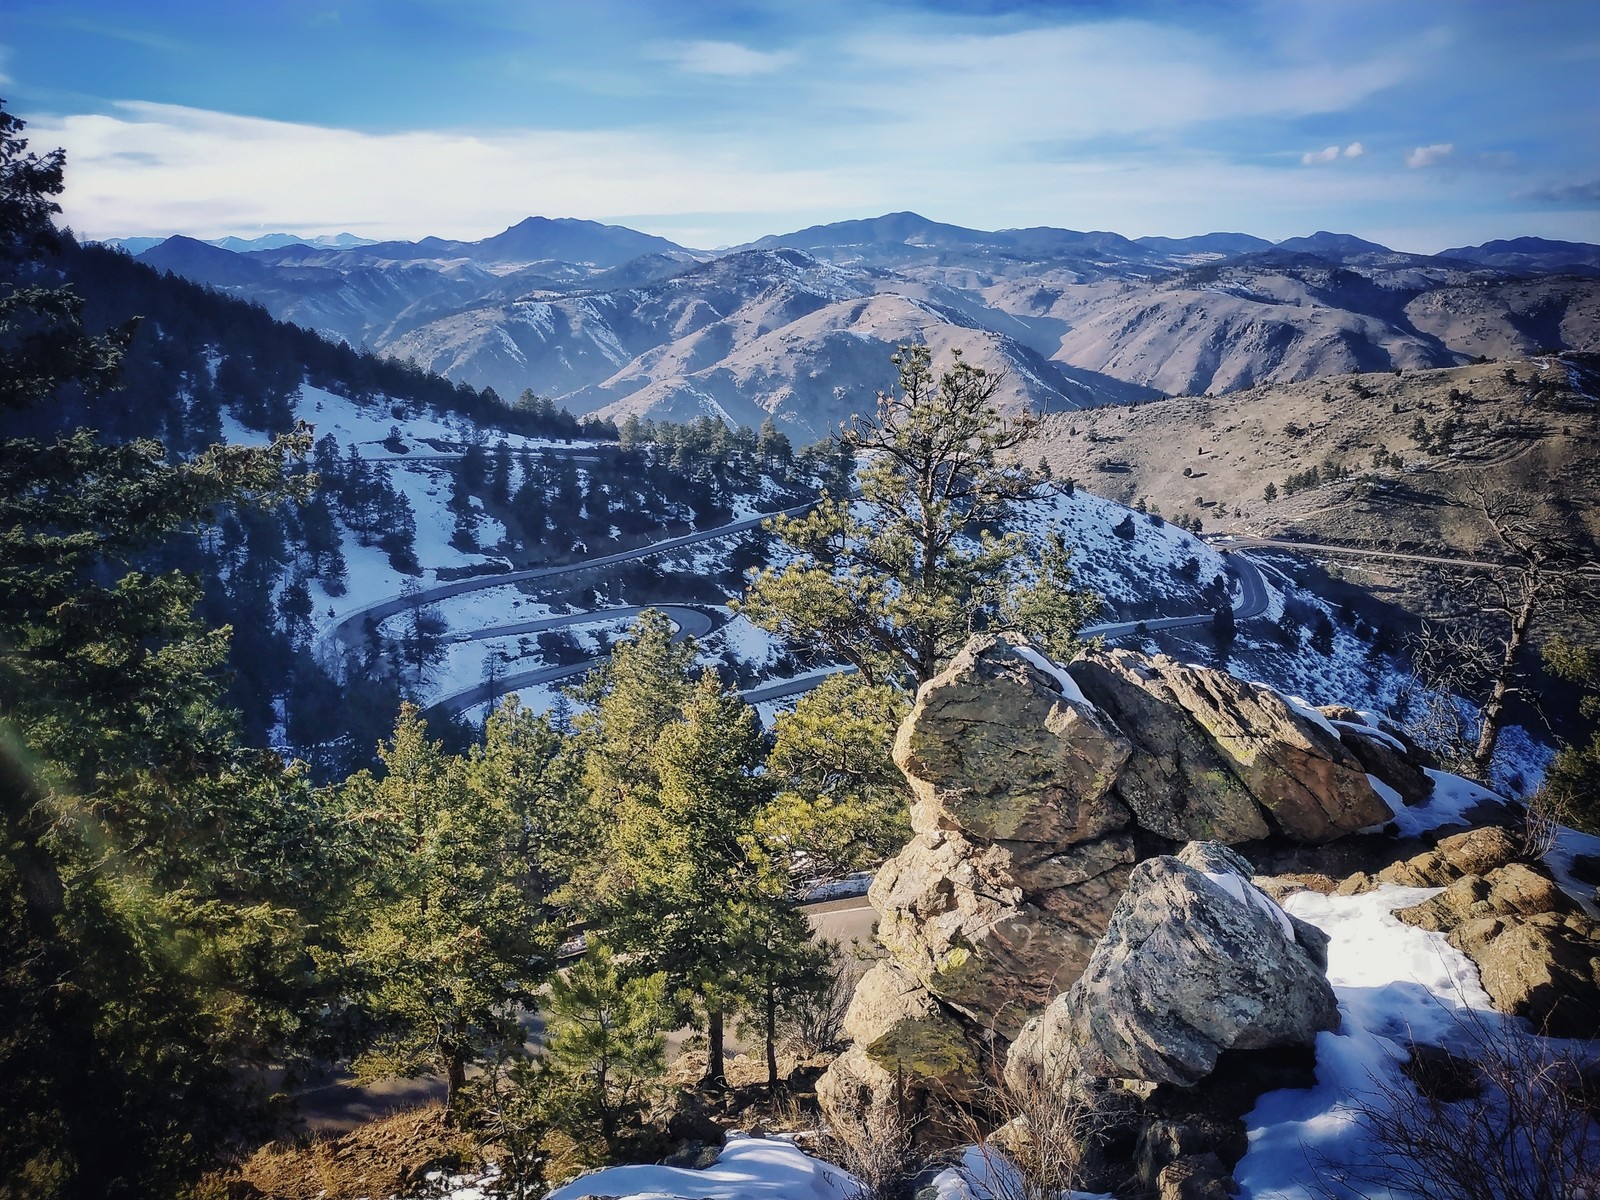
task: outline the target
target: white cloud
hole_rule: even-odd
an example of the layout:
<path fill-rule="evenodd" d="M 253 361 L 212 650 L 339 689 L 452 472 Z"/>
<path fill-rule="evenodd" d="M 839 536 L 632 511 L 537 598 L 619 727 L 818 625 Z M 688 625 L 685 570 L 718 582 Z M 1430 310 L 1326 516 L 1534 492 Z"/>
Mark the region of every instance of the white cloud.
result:
<path fill-rule="evenodd" d="M 860 202 L 859 192 L 849 180 L 790 164 L 779 155 L 770 163 L 754 160 L 710 135 L 667 139 L 636 132 L 531 130 L 481 136 L 433 131 L 380 134 L 255 119 L 169 105 L 122 101 L 112 114 L 36 118 L 28 131 L 36 146 L 63 145 L 69 154 L 64 216 L 84 236 L 180 232 L 202 237 L 260 228 L 330 231 L 343 228 L 373 236 L 485 236 L 531 214 L 607 219 L 640 212 L 714 214 L 792 208 L 797 195 L 822 208 Z"/>
<path fill-rule="evenodd" d="M 1302 154 L 1301 161 L 1303 165 L 1315 165 L 1333 162 L 1342 156 L 1346 158 L 1356 158 L 1365 154 L 1365 147 L 1359 142 L 1352 142 L 1341 150 L 1338 145 L 1330 145 L 1319 151 L 1312 151 Z"/>
<path fill-rule="evenodd" d="M 1405 160 L 1407 167 L 1414 169 L 1424 168 L 1437 164 L 1452 155 L 1454 151 L 1454 143 L 1436 143 L 1425 146 L 1416 147 L 1408 153 Z"/>
<path fill-rule="evenodd" d="M 667 44 L 655 56 L 674 64 L 681 70 L 690 74 L 740 78 L 773 73 L 790 64 L 796 56 L 786 51 L 761 51 L 734 42 L 710 40 L 698 40 Z"/>

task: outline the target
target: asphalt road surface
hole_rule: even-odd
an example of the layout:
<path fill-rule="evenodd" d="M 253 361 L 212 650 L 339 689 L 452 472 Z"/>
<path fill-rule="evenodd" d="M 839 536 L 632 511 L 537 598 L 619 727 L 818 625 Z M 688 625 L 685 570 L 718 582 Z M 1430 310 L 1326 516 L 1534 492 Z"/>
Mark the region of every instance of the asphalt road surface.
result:
<path fill-rule="evenodd" d="M 559 681 L 583 674 L 610 656 L 598 655 L 578 663 L 509 673 L 492 683 L 485 681 L 436 701 L 431 707 L 455 715 L 496 697 L 540 684 Z M 633 617 L 645 611 L 644 607 L 627 606 L 565 615 L 457 633 L 448 640 L 459 642 L 522 634 Z M 690 636 L 703 637 L 723 623 L 701 609 L 675 605 L 651 606 L 668 617 L 677 628 L 672 640 L 676 642 Z"/>
<path fill-rule="evenodd" d="M 591 557 L 555 566 L 515 570 L 440 583 L 408 595 L 400 594 L 374 601 L 346 614 L 321 637 L 324 645 L 337 638 L 349 645 L 359 645 L 368 619 L 376 624 L 404 610 L 476 591 L 529 581 L 553 579 L 584 571 L 639 559 L 753 530 L 777 513 L 764 513 L 711 529 L 677 536 L 630 549 Z M 799 515 L 814 506 L 813 501 L 781 510 L 782 515 Z"/>

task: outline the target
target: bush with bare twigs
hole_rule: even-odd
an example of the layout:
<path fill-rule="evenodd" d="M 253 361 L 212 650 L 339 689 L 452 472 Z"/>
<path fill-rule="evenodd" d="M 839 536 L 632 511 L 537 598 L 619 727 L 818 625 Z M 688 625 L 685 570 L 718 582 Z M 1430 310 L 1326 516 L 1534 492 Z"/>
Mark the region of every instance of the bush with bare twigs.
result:
<path fill-rule="evenodd" d="M 1421 1047 L 1398 1075 L 1375 1079 L 1373 1088 L 1354 1099 L 1355 1116 L 1369 1144 L 1359 1162 L 1336 1164 L 1316 1155 L 1322 1195 L 1329 1197 L 1416 1197 L 1422 1200 L 1589 1200 L 1600 1196 L 1600 1080 L 1596 1062 L 1582 1060 L 1566 1042 L 1552 1041 L 1526 1031 L 1517 1022 L 1470 1010 L 1460 1023 L 1468 1053 L 1450 1056 Z"/>
<path fill-rule="evenodd" d="M 786 1000 L 781 1014 L 784 1031 L 783 1044 L 785 1051 L 800 1059 L 810 1058 L 836 1050 L 843 1040 L 843 1021 L 854 991 L 855 978 L 838 941 L 824 940 L 820 944 L 825 953 L 825 962 L 820 972 L 822 983 L 817 989 L 798 991 Z"/>
<path fill-rule="evenodd" d="M 857 1191 L 846 1200 L 906 1200 L 912 1175 L 918 1164 L 914 1144 L 915 1121 L 904 1113 L 899 1105 L 891 1100 L 873 1098 L 857 1109 L 834 1112 L 828 1134 L 827 1155 L 858 1180 Z"/>
<path fill-rule="evenodd" d="M 999 1118 L 999 1126 L 989 1134 L 969 1115 L 963 1121 L 975 1151 L 960 1170 L 974 1195 L 983 1195 L 996 1200 L 1057 1200 L 1060 1196 L 1085 1184 L 1088 1150 L 1102 1123 L 1091 1097 L 1077 1088 L 1062 1089 L 1049 1084 L 1036 1072 L 1017 1072 L 985 1096 L 981 1104 Z"/>

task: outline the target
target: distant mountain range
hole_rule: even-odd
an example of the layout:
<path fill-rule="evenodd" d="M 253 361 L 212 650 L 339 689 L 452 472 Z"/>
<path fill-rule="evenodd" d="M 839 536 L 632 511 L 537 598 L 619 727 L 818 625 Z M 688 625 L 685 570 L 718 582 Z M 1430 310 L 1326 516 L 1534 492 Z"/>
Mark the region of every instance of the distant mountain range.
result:
<path fill-rule="evenodd" d="M 812 227 L 712 253 L 622 227 L 581 220 L 533 217 L 481 241 L 269 238 L 204 242 L 178 237 L 129 251 L 154 266 L 262 303 L 273 315 L 497 392 L 509 402 L 527 388 L 577 411 L 683 418 L 708 413 L 749 425 L 773 415 L 803 442 L 824 435 L 889 382 L 893 347 L 920 340 L 1007 373 L 1001 399 L 1007 407 L 1063 410 L 1172 394 L 1196 394 L 1361 370 L 1455 366 L 1479 357 L 1595 347 L 1600 324 L 1600 246 L 1523 238 L 1427 255 L 1404 253 L 1354 236 L 1324 231 L 1276 243 L 1242 233 L 1136 238 L 1045 227 L 992 231 L 966 229 L 905 212 Z"/>

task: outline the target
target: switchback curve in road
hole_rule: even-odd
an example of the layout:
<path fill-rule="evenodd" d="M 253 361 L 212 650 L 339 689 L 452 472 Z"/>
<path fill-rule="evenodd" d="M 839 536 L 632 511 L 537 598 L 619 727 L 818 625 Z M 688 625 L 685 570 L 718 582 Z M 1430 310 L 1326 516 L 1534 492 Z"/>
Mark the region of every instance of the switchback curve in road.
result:
<path fill-rule="evenodd" d="M 765 521 L 777 515 L 797 516 L 815 506 L 814 500 L 775 512 L 759 514 L 710 529 L 672 537 L 633 548 L 553 566 L 515 570 L 449 581 L 409 594 L 397 594 L 371 602 L 344 615 L 319 637 L 319 644 L 325 647 L 339 640 L 353 646 L 360 637 L 368 620 L 375 624 L 408 609 L 480 590 L 537 580 L 545 580 L 643 558 L 757 529 Z"/>
<path fill-rule="evenodd" d="M 455 715 L 499 696 L 537 685 L 565 680 L 583 674 L 610 656 L 597 655 L 582 662 L 510 673 L 493 682 L 485 681 L 435 701 L 429 708 Z M 646 609 L 640 605 L 597 610 L 476 630 L 455 635 L 453 640 L 460 642 L 521 634 L 636 617 Z M 672 639 L 675 643 L 691 636 L 702 638 L 727 622 L 701 609 L 671 604 L 650 607 L 667 616 L 677 628 Z"/>

